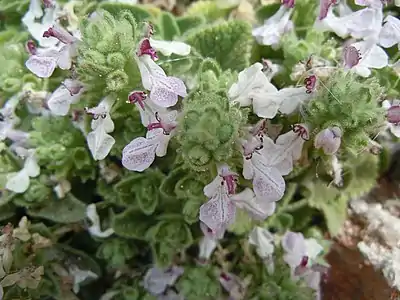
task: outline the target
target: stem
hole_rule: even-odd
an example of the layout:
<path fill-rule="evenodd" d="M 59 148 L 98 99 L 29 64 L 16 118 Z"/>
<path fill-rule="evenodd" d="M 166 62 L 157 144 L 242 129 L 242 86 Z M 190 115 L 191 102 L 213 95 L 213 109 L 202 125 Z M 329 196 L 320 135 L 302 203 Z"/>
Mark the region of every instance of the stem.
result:
<path fill-rule="evenodd" d="M 289 205 L 281 210 L 280 212 L 286 212 L 284 213 L 291 212 L 295 211 L 307 205 L 308 204 L 308 200 L 309 199 L 305 198 L 301 200 Z"/>

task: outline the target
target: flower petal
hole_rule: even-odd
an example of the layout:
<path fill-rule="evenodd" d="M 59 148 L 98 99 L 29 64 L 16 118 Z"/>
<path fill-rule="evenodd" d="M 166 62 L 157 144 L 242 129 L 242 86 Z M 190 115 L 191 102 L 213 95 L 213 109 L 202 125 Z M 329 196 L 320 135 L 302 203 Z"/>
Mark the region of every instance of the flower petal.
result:
<path fill-rule="evenodd" d="M 299 87 L 297 88 L 286 88 L 279 90 L 278 94 L 277 96 L 281 98 L 281 105 L 279 109 L 280 112 L 284 114 L 291 114 L 296 111 L 301 104 L 311 99 L 312 97 L 312 93 L 306 93 L 307 89 L 304 87 Z"/>
<path fill-rule="evenodd" d="M 152 47 L 158 51 L 159 51 L 165 56 L 169 56 L 172 54 L 176 54 L 182 56 L 186 56 L 190 54 L 191 49 L 190 45 L 187 44 L 182 42 L 174 41 L 168 41 L 156 40 L 150 37 L 150 43 Z"/>
<path fill-rule="evenodd" d="M 239 208 L 244 209 L 250 216 L 256 220 L 265 220 L 269 216 L 270 216 L 274 213 L 276 206 L 275 202 L 270 202 L 264 199 L 257 198 L 252 190 L 247 188 L 240 193 L 232 195 L 230 198 L 233 203 Z"/>
<path fill-rule="evenodd" d="M 22 170 L 16 173 L 12 173 L 7 176 L 7 180 L 5 188 L 13 192 L 18 193 L 24 193 L 29 187 L 30 181 L 29 177 L 27 173 L 23 168 Z"/>
<path fill-rule="evenodd" d="M 103 128 L 99 127 L 94 131 L 90 132 L 87 136 L 87 142 L 90 150 L 94 159 L 97 160 L 103 160 L 109 153 L 111 149 L 115 143 L 115 139 L 104 131 Z"/>
<path fill-rule="evenodd" d="M 169 87 L 165 87 L 167 86 L 156 84 L 158 85 L 153 85 L 153 88 L 150 93 L 150 99 L 157 105 L 161 107 L 170 107 L 175 105 L 178 101 L 178 95 Z"/>
<path fill-rule="evenodd" d="M 35 157 L 34 158 L 34 154 L 30 154 L 26 159 L 24 163 L 24 170 L 29 177 L 37 177 L 40 173 L 40 168 Z"/>
<path fill-rule="evenodd" d="M 137 171 L 141 172 L 148 168 L 154 162 L 155 158 L 156 145 L 143 137 L 140 137 L 135 139 L 125 146 L 122 152 L 122 165 L 129 170 L 133 171 Z"/>
<path fill-rule="evenodd" d="M 235 219 L 236 209 L 235 205 L 231 202 L 226 194 L 221 193 L 208 201 L 200 207 L 200 214 L 199 218 L 201 222 L 202 222 L 214 232 L 220 228 L 233 223 Z"/>
<path fill-rule="evenodd" d="M 70 106 L 72 101 L 75 97 L 71 96 L 70 91 L 67 89 L 62 85 L 56 89 L 50 97 L 48 101 L 47 100 L 47 105 L 51 112 L 55 115 L 61 116 L 65 116 L 68 114 Z"/>
<path fill-rule="evenodd" d="M 249 236 L 249 243 L 256 246 L 258 255 L 262 258 L 267 258 L 271 256 L 274 252 L 274 237 L 267 229 L 256 226 L 252 231 Z"/>
<path fill-rule="evenodd" d="M 258 199 L 265 201 L 271 202 L 280 200 L 283 196 L 285 191 L 285 182 L 281 174 L 276 168 L 263 166 L 262 168 L 256 168 L 255 175 L 253 179 L 253 185 L 255 194 Z"/>
<path fill-rule="evenodd" d="M 28 69 L 37 76 L 41 78 L 49 78 L 53 73 L 57 65 L 57 59 L 53 57 L 40 57 L 35 55 L 31 55 L 25 64 Z"/>
<path fill-rule="evenodd" d="M 400 43 L 400 20 L 390 15 L 388 15 L 385 20 L 385 22 L 379 36 L 379 41 L 382 46 L 386 48 L 390 48 L 396 44 Z"/>

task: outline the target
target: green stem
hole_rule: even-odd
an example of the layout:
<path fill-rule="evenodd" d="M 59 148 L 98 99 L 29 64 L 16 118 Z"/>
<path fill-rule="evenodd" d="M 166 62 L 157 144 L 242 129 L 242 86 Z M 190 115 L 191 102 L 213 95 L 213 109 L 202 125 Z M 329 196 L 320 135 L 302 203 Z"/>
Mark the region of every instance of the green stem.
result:
<path fill-rule="evenodd" d="M 305 198 L 301 200 L 291 204 L 281 210 L 280 212 L 286 212 L 284 213 L 291 212 L 295 211 L 307 205 L 308 204 L 308 200 L 309 199 Z"/>

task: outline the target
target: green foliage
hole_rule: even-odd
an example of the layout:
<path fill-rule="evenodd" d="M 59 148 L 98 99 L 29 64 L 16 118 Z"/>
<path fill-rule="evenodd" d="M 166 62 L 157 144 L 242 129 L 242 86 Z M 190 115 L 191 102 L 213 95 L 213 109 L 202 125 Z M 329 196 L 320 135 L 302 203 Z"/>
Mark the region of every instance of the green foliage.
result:
<path fill-rule="evenodd" d="M 147 215 L 152 215 L 161 199 L 161 195 L 159 191 L 159 188 L 164 176 L 158 169 L 154 169 L 152 170 L 148 170 L 142 173 L 135 173 L 118 182 L 114 187 L 114 189 L 118 196 L 118 202 L 120 205 L 138 207 Z"/>
<path fill-rule="evenodd" d="M 213 271 L 211 268 L 203 267 L 194 267 L 190 268 L 188 267 L 183 275 L 180 279 L 177 284 L 178 289 L 186 299 L 190 300 L 203 299 L 208 300 L 217 299 L 221 294 L 221 288 L 213 273 Z"/>
<path fill-rule="evenodd" d="M 225 95 L 219 93 L 211 92 L 197 91 L 188 96 L 185 100 L 179 130 L 179 141 L 181 145 L 182 156 L 186 164 L 192 169 L 198 171 L 205 171 L 216 164 L 228 161 L 234 154 L 237 149 L 234 143 L 239 136 L 239 128 L 246 118 L 238 107 L 230 103 Z"/>
<path fill-rule="evenodd" d="M 33 131 L 31 132 L 30 139 L 33 146 L 36 147 L 36 156 L 40 165 L 46 166 L 50 170 L 54 171 L 57 178 L 69 178 L 69 176 L 78 176 L 84 181 L 94 178 L 95 172 L 93 161 L 89 152 L 85 146 L 85 140 L 82 134 L 78 129 L 74 127 L 68 117 L 49 117 L 43 116 L 34 118 L 32 122 Z"/>
<path fill-rule="evenodd" d="M 114 239 L 104 241 L 98 249 L 96 255 L 97 257 L 106 261 L 108 265 L 112 268 L 121 268 L 129 262 L 127 261 L 132 258 L 137 254 L 139 250 L 135 246 L 135 245 L 126 240 L 119 238 L 112 238 Z"/>
<path fill-rule="evenodd" d="M 304 119 L 312 127 L 315 132 L 331 127 L 336 126 L 342 130 L 342 144 L 341 149 L 345 152 L 356 154 L 363 150 L 368 146 L 369 140 L 369 136 L 377 133 L 384 123 L 384 109 L 378 105 L 378 100 L 381 96 L 384 89 L 372 78 L 361 83 L 354 73 L 345 73 L 341 71 L 337 71 L 328 79 L 326 83 L 321 83 L 316 98 L 307 103 L 304 108 Z"/>
<path fill-rule="evenodd" d="M 205 27 L 189 33 L 185 39 L 186 42 L 195 48 L 198 53 L 204 58 L 213 58 L 219 63 L 222 69 L 229 69 L 239 71 L 249 66 L 252 47 L 251 30 L 251 26 L 245 22 L 236 20 L 232 21 L 224 22 Z"/>
<path fill-rule="evenodd" d="M 140 76 L 138 68 L 133 57 L 140 37 L 134 15 L 129 11 L 121 11 L 116 17 L 107 11 L 97 11 L 97 16 L 91 20 L 86 20 L 81 24 L 82 39 L 83 41 L 78 48 L 79 53 L 77 69 L 81 81 L 88 85 L 91 91 L 104 95 L 110 92 L 123 92 L 125 98 L 129 91 L 139 84 Z"/>

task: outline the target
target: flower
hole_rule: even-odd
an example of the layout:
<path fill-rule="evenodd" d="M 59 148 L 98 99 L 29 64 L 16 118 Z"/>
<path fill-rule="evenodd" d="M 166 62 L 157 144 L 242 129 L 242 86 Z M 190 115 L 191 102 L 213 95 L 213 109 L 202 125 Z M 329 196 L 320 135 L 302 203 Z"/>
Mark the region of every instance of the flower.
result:
<path fill-rule="evenodd" d="M 107 133 L 114 131 L 114 124 L 110 116 L 110 110 L 115 100 L 110 97 L 104 97 L 97 107 L 91 108 L 85 108 L 85 112 L 93 116 L 93 119 L 91 123 L 91 127 L 92 131 L 88 133 L 87 137 L 86 137 L 88 145 L 94 159 L 97 160 L 101 160 L 105 158 L 108 154 L 115 143 L 115 139 Z"/>
<path fill-rule="evenodd" d="M 41 5 L 41 0 L 31 0 L 29 8 L 27 12 L 22 19 L 22 21 L 33 38 L 38 42 L 40 46 L 45 48 L 53 47 L 58 43 L 57 39 L 52 37 L 48 39 L 42 35 L 44 31 L 45 31 L 56 22 L 58 13 L 60 9 L 59 5 L 55 4 L 54 6 L 46 7 L 44 10 L 44 15 Z M 42 19 L 39 22 L 38 19 Z"/>
<path fill-rule="evenodd" d="M 275 202 L 271 202 L 264 199 L 257 198 L 253 190 L 247 187 L 246 189 L 239 193 L 231 196 L 230 199 L 237 207 L 245 210 L 253 219 L 258 220 L 263 220 L 270 216 L 275 212 L 276 204 Z"/>
<path fill-rule="evenodd" d="M 284 256 L 284 260 L 290 267 L 292 272 L 292 276 L 296 276 L 296 273 L 300 272 L 299 269 L 306 267 L 309 263 L 311 261 L 315 259 L 323 249 L 321 245 L 319 245 L 315 239 L 305 239 L 303 235 L 295 232 L 287 231 L 282 238 L 282 246 L 285 252 Z"/>
<path fill-rule="evenodd" d="M 187 94 L 186 88 L 182 80 L 178 78 L 169 76 L 166 75 L 163 69 L 154 62 L 156 58 L 156 54 L 155 50 L 149 47 L 150 43 L 148 39 L 143 39 L 140 45 L 138 53 L 135 57 L 141 74 L 143 87 L 150 91 L 150 99 L 157 105 L 163 107 L 170 107 L 175 105 L 178 100 L 178 96 L 185 97 Z"/>
<path fill-rule="evenodd" d="M 80 284 L 89 278 L 97 279 L 98 275 L 89 270 L 82 270 L 75 265 L 71 265 L 68 269 L 69 273 L 73 278 L 74 282 L 73 283 L 73 291 L 75 294 L 79 293 L 80 288 Z"/>
<path fill-rule="evenodd" d="M 253 179 L 253 188 L 256 197 L 262 201 L 273 202 L 280 200 L 283 196 L 285 189 L 285 182 L 279 170 L 270 163 L 261 149 L 262 146 L 255 137 L 252 141 L 246 141 L 243 145 L 243 175 L 245 179 Z"/>
<path fill-rule="evenodd" d="M 143 283 L 144 288 L 151 294 L 155 296 L 162 294 L 166 290 L 168 286 L 172 286 L 180 276 L 184 273 L 184 269 L 180 267 L 176 266 L 171 267 L 162 269 L 160 268 L 154 267 L 148 270 L 144 278 Z"/>
<path fill-rule="evenodd" d="M 83 85 L 79 81 L 70 79 L 66 79 L 52 94 L 47 102 L 47 106 L 54 115 L 63 116 L 67 115 L 69 111 L 70 105 L 75 103 L 79 101 L 80 97 L 84 91 Z"/>
<path fill-rule="evenodd" d="M 337 0 L 320 0 L 319 16 L 318 17 L 319 20 L 322 20 L 327 17 L 328 13 L 329 10 L 332 5 L 337 4 Z"/>
<path fill-rule="evenodd" d="M 37 177 L 40 173 L 40 168 L 37 162 L 35 155 L 35 149 L 27 149 L 20 147 L 16 147 L 16 152 L 21 158 L 25 159 L 24 166 L 19 172 L 8 174 L 7 179 L 6 185 L 6 189 L 16 193 L 23 193 L 29 188 L 30 182 L 30 178 Z"/>
<path fill-rule="evenodd" d="M 90 220 L 92 222 L 92 226 L 89 227 L 88 230 L 92 236 L 98 237 L 101 238 L 105 238 L 111 236 L 114 232 L 113 228 L 109 228 L 102 232 L 100 219 L 97 212 L 96 205 L 92 203 L 87 206 L 86 211 L 86 215 Z"/>
<path fill-rule="evenodd" d="M 210 200 L 200 207 L 200 212 L 199 219 L 207 228 L 211 230 L 211 234 L 216 235 L 225 231 L 225 229 L 235 221 L 236 208 L 234 204 L 230 199 L 231 195 L 235 193 L 236 187 L 236 179 L 238 175 L 230 170 L 228 166 L 224 165 L 218 167 L 218 174 L 211 183 L 204 187 L 204 193 L 208 199 Z"/>
<path fill-rule="evenodd" d="M 274 64 L 271 60 L 266 59 L 262 59 L 262 64 L 263 66 L 262 71 L 266 76 L 269 81 L 277 74 L 281 71 L 282 67 L 278 64 Z"/>
<path fill-rule="evenodd" d="M 41 78 L 47 78 L 51 76 L 57 66 L 64 70 L 70 69 L 72 65 L 72 60 L 77 54 L 77 43 L 79 40 L 60 26 L 54 25 L 43 32 L 43 37 L 47 38 L 54 37 L 60 42 L 50 48 L 36 48 L 33 43 L 34 42 L 29 41 L 27 47 L 28 50 L 31 55 L 25 64 L 28 69 L 37 76 Z"/>
<path fill-rule="evenodd" d="M 341 142 L 342 132 L 340 128 L 336 126 L 335 126 L 331 128 L 327 128 L 319 132 L 316 136 L 314 142 L 314 146 L 317 150 L 318 149 L 322 148 L 325 154 L 330 155 L 335 154 L 338 150 L 340 146 Z"/>
<path fill-rule="evenodd" d="M 387 126 L 391 132 L 391 133 L 397 137 L 400 137 L 400 100 L 396 100 L 391 101 L 393 102 L 391 103 L 387 100 L 383 101 L 382 104 L 383 108 L 385 108 L 387 112 Z"/>
<path fill-rule="evenodd" d="M 157 40 L 150 37 L 149 40 L 151 47 L 160 52 L 165 56 L 169 56 L 172 54 L 176 54 L 182 56 L 186 56 L 190 54 L 191 49 L 190 45 L 187 44 L 182 42 L 176 41 L 167 41 Z"/>
<path fill-rule="evenodd" d="M 389 48 L 395 45 L 395 44 L 399 44 L 399 50 L 400 48 L 400 20 L 390 15 L 389 15 L 384 19 L 384 24 L 381 31 L 380 30 L 379 39 L 379 43 L 385 48 Z"/>
<path fill-rule="evenodd" d="M 265 259 L 270 258 L 274 252 L 274 237 L 268 230 L 261 227 L 256 226 L 251 232 L 249 236 L 249 243 L 255 246 L 256 246 L 258 255 L 262 258 Z"/>
<path fill-rule="evenodd" d="M 292 130 L 282 135 L 279 135 L 275 143 L 268 137 L 263 138 L 263 150 L 265 158 L 267 164 L 274 167 L 279 171 L 281 175 L 286 175 L 290 173 L 293 169 L 293 163 L 301 158 L 302 150 L 305 141 L 309 140 L 309 132 L 308 127 L 304 124 L 295 124 Z"/>
<path fill-rule="evenodd" d="M 15 110 L 20 101 L 20 97 L 19 95 L 15 95 L 6 101 L 4 105 L 0 110 L 0 141 L 4 140 L 10 136 L 14 130 L 13 129 L 20 121 L 20 120 L 15 114 Z"/>
<path fill-rule="evenodd" d="M 288 32 L 293 29 L 293 24 L 290 18 L 292 12 L 292 8 L 288 10 L 286 6 L 282 5 L 276 13 L 265 21 L 263 25 L 257 28 L 253 29 L 252 33 L 255 38 L 259 44 L 264 45 L 272 46 L 274 48 L 278 48 L 281 39 L 284 34 Z"/>
<path fill-rule="evenodd" d="M 162 157 L 166 155 L 169 141 L 174 133 L 174 130 L 176 126 L 177 111 L 173 111 L 160 113 L 156 113 L 153 119 L 154 121 L 147 126 L 148 130 L 145 138 L 141 137 L 135 139 L 125 146 L 122 152 L 122 165 L 129 170 L 141 172 L 148 168 L 152 164 L 155 159 L 155 156 Z"/>
<path fill-rule="evenodd" d="M 213 238 L 209 236 L 205 235 L 206 236 L 202 237 L 199 243 L 199 255 L 198 253 L 199 262 L 203 264 L 207 262 L 215 249 L 217 245 L 217 241 Z"/>
<path fill-rule="evenodd" d="M 256 63 L 240 72 L 238 76 L 238 82 L 233 84 L 228 91 L 229 100 L 237 102 L 242 106 L 248 106 L 252 104 L 255 111 L 259 106 L 263 107 L 257 110 L 262 116 L 259 117 L 272 118 L 275 116 L 281 103 L 280 97 L 269 97 L 270 93 L 278 91 L 276 87 L 272 85 L 267 77 L 263 72 L 264 66 L 260 63 Z M 255 103 L 258 103 L 255 108 Z"/>
<path fill-rule="evenodd" d="M 295 0 L 282 0 L 282 4 L 288 8 L 293 8 L 295 5 Z"/>
<path fill-rule="evenodd" d="M 370 39 L 364 41 L 358 42 L 350 45 L 356 49 L 360 56 L 358 63 L 351 68 L 352 71 L 363 77 L 367 77 L 371 75 L 371 71 L 370 68 L 374 68 L 379 69 L 383 68 L 388 65 L 388 56 L 384 50 L 376 44 L 376 39 Z M 348 57 L 348 62 L 347 60 L 346 65 L 350 65 L 356 61 L 355 57 L 354 59 L 355 54 L 351 55 L 353 56 Z M 352 57 L 353 62 L 349 61 Z"/>
<path fill-rule="evenodd" d="M 239 277 L 238 277 L 233 274 L 225 272 L 221 272 L 219 277 L 219 281 L 220 283 L 223 287 L 229 294 L 229 299 L 235 300 L 244 299 L 244 298 L 246 291 L 246 286 L 245 282 L 241 281 Z"/>

